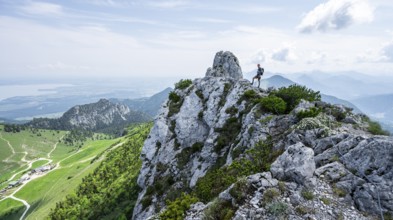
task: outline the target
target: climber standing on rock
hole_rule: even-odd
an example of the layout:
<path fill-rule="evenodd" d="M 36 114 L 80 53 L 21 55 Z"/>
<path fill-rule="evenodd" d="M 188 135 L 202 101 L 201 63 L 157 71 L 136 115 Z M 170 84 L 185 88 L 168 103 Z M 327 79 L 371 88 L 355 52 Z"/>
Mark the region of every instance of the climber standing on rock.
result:
<path fill-rule="evenodd" d="M 260 67 L 260 64 L 257 64 L 258 69 L 257 71 L 257 75 L 253 77 L 252 82 L 252 86 L 254 83 L 254 79 L 258 79 L 258 89 L 260 86 L 260 81 L 261 77 L 263 74 L 264 73 L 264 69 Z"/>

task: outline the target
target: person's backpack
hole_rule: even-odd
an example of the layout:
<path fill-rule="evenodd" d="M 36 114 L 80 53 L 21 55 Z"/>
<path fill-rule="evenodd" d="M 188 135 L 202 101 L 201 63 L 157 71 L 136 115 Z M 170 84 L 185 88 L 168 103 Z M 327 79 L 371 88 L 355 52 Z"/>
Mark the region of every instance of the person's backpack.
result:
<path fill-rule="evenodd" d="M 259 70 L 258 68 L 257 74 L 261 76 L 263 76 L 264 70 L 264 68 L 260 68 Z"/>

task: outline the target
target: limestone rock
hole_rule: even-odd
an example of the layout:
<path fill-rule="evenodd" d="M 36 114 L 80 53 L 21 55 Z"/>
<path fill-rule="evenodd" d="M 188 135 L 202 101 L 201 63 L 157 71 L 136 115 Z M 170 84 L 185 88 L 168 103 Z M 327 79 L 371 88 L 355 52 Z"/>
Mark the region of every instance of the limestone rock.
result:
<path fill-rule="evenodd" d="M 353 114 L 347 109 L 341 106 L 335 106 L 322 102 L 301 102 L 291 114 L 275 115 L 264 111 L 258 103 L 243 97 L 244 91 L 253 90 L 258 98 L 270 95 L 265 91 L 252 87 L 249 81 L 243 79 L 238 60 L 231 52 L 217 52 L 212 67 L 207 72 L 204 78 L 194 80 L 189 87 L 172 91 L 180 98 L 175 106 L 171 99 L 165 103 L 161 109 L 148 138 L 145 142 L 141 153 L 142 165 L 138 179 L 138 184 L 142 189 L 133 212 L 133 219 L 146 219 L 153 218 L 166 207 L 165 200 L 181 191 L 197 190 L 198 181 L 210 171 L 246 159 L 253 159 L 249 152 L 259 142 L 268 140 L 272 143 L 274 152 L 284 152 L 270 165 L 270 171 L 249 175 L 246 179 L 248 186 L 240 201 L 229 193 L 230 189 L 239 190 L 238 185 L 233 184 L 220 192 L 216 199 L 205 204 L 201 203 L 192 204 L 184 219 L 206 219 L 205 211 L 211 212 L 214 207 L 220 207 L 215 200 L 224 201 L 226 205 L 231 205 L 232 219 L 339 219 L 372 219 L 381 211 L 393 214 L 393 137 L 373 136 L 367 132 L 367 125 L 361 116 Z M 315 117 L 297 119 L 296 113 L 316 106 L 323 111 Z M 272 195 L 271 201 L 265 199 L 267 192 L 274 188 L 277 195 Z M 283 217 L 274 213 L 273 204 L 282 209 Z M 311 199 L 304 198 L 304 190 L 314 195 Z M 236 132 L 225 130 L 225 127 L 234 126 Z M 218 148 L 219 138 L 223 138 L 223 129 L 226 135 Z M 371 217 L 364 217 L 360 211 L 368 212 Z M 165 190 L 155 192 L 163 186 Z M 228 120 L 235 123 L 227 125 Z"/>
<path fill-rule="evenodd" d="M 298 183 L 302 184 L 308 179 L 312 177 L 315 170 L 314 153 L 312 149 L 305 146 L 301 143 L 296 144 L 288 147 L 288 148 L 271 166 L 271 171 L 274 177 L 281 180 L 287 180 L 294 181 Z"/>
<path fill-rule="evenodd" d="M 207 70 L 206 75 L 208 78 L 209 76 L 216 77 L 229 77 L 238 80 L 243 78 L 241 67 L 240 67 L 238 58 L 232 53 L 228 51 L 222 52 L 224 51 L 219 51 L 216 55 L 214 59 L 213 66 Z"/>

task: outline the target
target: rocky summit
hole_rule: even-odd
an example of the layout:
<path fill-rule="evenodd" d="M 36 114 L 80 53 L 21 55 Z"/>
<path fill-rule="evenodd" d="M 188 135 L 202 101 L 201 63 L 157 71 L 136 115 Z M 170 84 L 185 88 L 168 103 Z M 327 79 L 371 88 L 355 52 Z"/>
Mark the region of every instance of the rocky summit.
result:
<path fill-rule="evenodd" d="M 212 67 L 208 69 L 204 78 L 180 81 L 163 106 L 155 120 L 154 125 L 143 147 L 141 157 L 143 163 L 137 183 L 141 188 L 133 213 L 133 219 L 310 219 L 359 219 L 392 218 L 393 212 L 393 137 L 379 135 L 379 128 L 364 115 L 355 114 L 349 109 L 342 106 L 321 102 L 319 93 L 297 85 L 279 89 L 270 88 L 266 90 L 253 87 L 248 80 L 243 79 L 239 60 L 230 52 L 217 52 Z"/>

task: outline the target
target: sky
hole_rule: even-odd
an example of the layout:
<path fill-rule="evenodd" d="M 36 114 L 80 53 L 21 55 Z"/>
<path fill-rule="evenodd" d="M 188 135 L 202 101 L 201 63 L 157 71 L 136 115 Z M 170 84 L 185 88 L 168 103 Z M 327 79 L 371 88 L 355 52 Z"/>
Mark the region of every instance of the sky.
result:
<path fill-rule="evenodd" d="M 177 77 L 191 78 L 203 77 L 207 68 L 211 66 L 216 52 L 223 50 L 233 52 L 239 59 L 244 72 L 253 71 L 259 62 L 267 71 L 286 74 L 299 72 L 320 71 L 332 72 L 343 71 L 356 71 L 368 74 L 393 74 L 393 1 L 389 0 L 279 0 L 272 1 L 252 0 L 237 1 L 225 0 L 71 0 L 64 1 L 33 0 L 0 0 L 0 78 L 7 79 L 65 77 Z"/>

